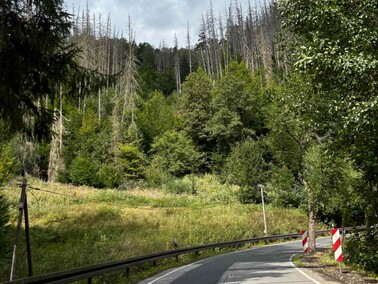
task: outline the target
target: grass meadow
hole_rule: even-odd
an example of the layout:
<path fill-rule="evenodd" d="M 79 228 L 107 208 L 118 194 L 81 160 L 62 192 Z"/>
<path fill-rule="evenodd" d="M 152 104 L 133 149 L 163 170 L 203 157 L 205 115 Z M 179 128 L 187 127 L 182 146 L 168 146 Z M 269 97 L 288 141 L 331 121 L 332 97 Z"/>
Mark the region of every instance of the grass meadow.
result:
<path fill-rule="evenodd" d="M 189 246 L 249 238 L 263 235 L 263 227 L 262 209 L 260 205 L 242 205 L 237 200 L 237 188 L 218 184 L 210 175 L 196 179 L 196 194 L 174 194 L 163 190 L 135 188 L 126 190 L 108 189 L 99 189 L 47 183 L 34 179 L 29 179 L 29 186 L 28 196 L 32 255 L 35 275 L 87 265 L 122 259 L 172 249 L 173 240 L 176 239 L 179 247 Z M 306 227 L 307 219 L 305 213 L 297 209 L 272 208 L 267 206 L 268 231 L 270 235 L 297 232 Z M 21 189 L 15 184 L 2 188 L 11 204 L 11 221 L 9 233 L 9 246 L 3 249 L 10 251 L 13 245 L 17 215 L 17 205 Z M 26 254 L 23 234 L 18 252 L 16 278 L 26 277 L 27 273 Z M 9 278 L 10 254 L 8 259 L 0 261 L 0 281 L 5 281 Z M 132 283 L 143 277 L 143 272 L 140 276 L 125 278 L 121 282 Z M 154 272 L 156 268 L 151 268 L 145 276 Z M 190 255 L 181 262 L 191 261 Z M 107 282 L 102 278 L 101 283 Z"/>

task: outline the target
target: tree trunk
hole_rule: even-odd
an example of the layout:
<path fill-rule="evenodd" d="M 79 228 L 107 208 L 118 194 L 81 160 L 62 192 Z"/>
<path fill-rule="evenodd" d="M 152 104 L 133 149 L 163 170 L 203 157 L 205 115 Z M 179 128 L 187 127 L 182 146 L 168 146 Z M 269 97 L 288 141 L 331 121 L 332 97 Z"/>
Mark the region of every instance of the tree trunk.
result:
<path fill-rule="evenodd" d="M 64 162 L 62 154 L 63 138 L 64 126 L 63 126 L 62 103 L 62 87 L 60 84 L 59 91 L 59 116 L 57 116 L 58 109 L 54 109 L 54 123 L 52 126 L 52 133 L 58 134 L 60 135 L 53 135 L 52 137 L 50 150 L 48 170 L 48 182 L 56 182 L 58 178 L 58 175 L 60 171 L 64 170 Z"/>
<path fill-rule="evenodd" d="M 314 204 L 314 196 L 313 192 L 311 188 L 310 189 L 307 182 L 304 178 L 303 180 L 303 184 L 305 188 L 305 192 L 307 192 L 308 198 L 308 223 L 309 221 L 308 228 L 308 246 L 309 252 L 310 254 L 315 253 L 316 249 L 316 212 Z"/>
<path fill-rule="evenodd" d="M 315 210 L 313 210 L 312 206 L 309 205 L 309 218 L 308 237 L 308 246 L 309 252 L 310 254 L 315 253 L 316 249 L 316 214 Z"/>

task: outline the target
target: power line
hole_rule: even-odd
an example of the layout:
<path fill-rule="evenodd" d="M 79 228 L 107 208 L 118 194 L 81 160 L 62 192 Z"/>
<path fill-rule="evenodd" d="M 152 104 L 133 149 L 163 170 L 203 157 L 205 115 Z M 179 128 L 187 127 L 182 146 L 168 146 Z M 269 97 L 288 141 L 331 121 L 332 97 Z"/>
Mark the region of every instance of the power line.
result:
<path fill-rule="evenodd" d="M 120 206 L 124 207 L 124 204 L 114 203 L 110 202 L 106 202 L 90 199 L 84 197 L 80 197 L 78 196 L 61 193 L 47 190 L 42 189 L 38 188 L 32 187 L 29 186 L 29 188 L 39 191 L 40 191 L 52 194 L 58 195 L 75 199 L 80 200 L 91 202 L 89 201 L 93 202 L 95 201 L 98 203 L 115 206 L 121 207 Z"/>
<path fill-rule="evenodd" d="M 79 197 L 74 195 L 70 195 L 62 193 L 46 190 L 38 188 L 32 187 L 29 186 L 29 188 L 39 191 L 40 191 L 53 194 L 58 195 L 59 195 L 72 198 L 78 199 L 87 200 L 87 199 L 83 197 Z"/>
<path fill-rule="evenodd" d="M 80 200 L 88 202 L 94 202 L 107 205 L 121 207 L 126 207 L 124 206 L 128 204 L 121 203 L 117 203 L 102 201 L 87 198 L 80 196 L 73 195 L 57 192 L 44 189 L 33 187 L 28 185 L 28 188 L 31 189 L 38 191 L 44 192 L 49 194 L 58 195 L 66 197 L 73 199 Z M 38 203 L 38 201 L 36 197 L 32 192 L 33 191 L 27 190 L 34 195 Z"/>
<path fill-rule="evenodd" d="M 27 192 L 31 193 L 34 198 L 37 202 L 37 207 L 39 211 L 40 207 L 40 206 L 38 198 L 36 196 L 31 190 L 27 189 Z"/>

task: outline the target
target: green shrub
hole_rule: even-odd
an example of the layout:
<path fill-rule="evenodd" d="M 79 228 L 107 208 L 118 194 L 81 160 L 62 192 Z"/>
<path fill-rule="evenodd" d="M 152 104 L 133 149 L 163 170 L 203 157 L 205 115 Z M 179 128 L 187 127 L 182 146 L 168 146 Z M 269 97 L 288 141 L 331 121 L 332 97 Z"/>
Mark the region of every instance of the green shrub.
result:
<path fill-rule="evenodd" d="M 265 182 L 267 173 L 267 165 L 264 159 L 265 151 L 264 145 L 262 141 L 249 140 L 236 144 L 233 148 L 230 156 L 227 160 L 224 171 L 224 175 L 226 176 L 226 181 L 230 183 L 239 185 L 241 188 L 239 196 L 242 203 L 257 203 L 261 201 L 260 193 L 258 189 L 258 184 L 261 184 Z"/>
<path fill-rule="evenodd" d="M 125 174 L 126 178 L 138 178 L 142 177 L 144 171 L 145 163 L 145 158 L 143 153 L 138 146 L 131 143 L 127 143 L 122 145 L 118 148 L 117 163 L 119 163 L 122 168 L 123 173 Z"/>
<path fill-rule="evenodd" d="M 78 185 L 88 185 L 92 186 L 97 185 L 98 182 L 96 173 L 98 172 L 97 167 L 93 160 L 89 157 L 87 157 L 79 156 L 73 160 L 72 164 L 69 171 L 71 180 L 73 184 Z"/>
<path fill-rule="evenodd" d="M 0 247 L 2 248 L 0 251 L 0 262 L 6 253 L 6 249 L 2 249 L 8 247 L 5 245 L 6 241 L 6 234 L 7 226 L 9 219 L 9 205 L 7 200 L 0 190 Z"/>
<path fill-rule="evenodd" d="M 357 232 L 352 235 L 345 243 L 345 262 L 352 264 L 356 264 L 362 267 L 363 269 L 377 273 L 378 273 L 378 228 L 374 228 L 363 232 Z"/>
<path fill-rule="evenodd" d="M 3 145 L 0 145 L 0 185 L 6 182 L 14 176 L 16 172 L 17 167 L 17 163 L 13 153 L 11 147 Z"/>
<path fill-rule="evenodd" d="M 157 165 L 164 171 L 169 173 L 175 176 L 183 176 L 186 174 L 193 172 L 195 168 L 199 167 L 200 154 L 197 152 L 193 143 L 183 132 L 172 131 L 168 131 L 155 139 L 152 145 L 151 153 L 153 154 L 152 159 L 152 164 Z"/>
<path fill-rule="evenodd" d="M 175 178 L 171 176 L 171 177 L 166 179 L 165 183 L 163 186 L 166 191 L 171 193 L 180 194 L 186 193 L 189 194 L 193 193 L 192 183 L 189 179 L 185 178 L 179 179 L 181 178 Z"/>
<path fill-rule="evenodd" d="M 291 207 L 298 208 L 305 200 L 304 192 L 301 190 L 300 186 L 296 183 L 295 178 L 288 168 L 285 166 L 283 167 L 277 167 L 273 168 L 271 178 L 267 185 L 268 202 L 274 206 L 281 207 Z"/>
<path fill-rule="evenodd" d="M 189 182 L 184 178 L 177 178 L 170 173 L 162 169 L 156 164 L 157 160 L 156 159 L 146 168 L 145 175 L 147 182 L 150 187 L 161 188 L 165 190 L 170 193 L 180 194 L 185 193 L 191 193 L 192 189 L 192 185 L 190 181 Z"/>
<path fill-rule="evenodd" d="M 209 174 L 205 174 L 204 176 L 196 177 L 194 179 L 194 185 L 197 196 L 204 200 L 211 202 L 226 204 L 235 204 L 239 202 L 238 195 L 240 191 L 240 187 L 236 185 L 231 185 L 227 183 L 222 183 L 218 176 L 213 175 Z"/>
<path fill-rule="evenodd" d="M 166 179 L 168 178 L 169 174 L 165 172 L 162 168 L 157 165 L 156 160 L 146 167 L 144 174 L 146 180 L 148 185 L 151 187 L 160 187 L 164 184 Z"/>
<path fill-rule="evenodd" d="M 9 205 L 5 196 L 0 192 L 0 229 L 0 234 L 7 224 L 9 220 L 9 214 L 8 209 L 9 211 Z"/>
<path fill-rule="evenodd" d="M 118 187 L 121 183 L 121 175 L 120 170 L 111 164 L 103 164 L 97 173 L 98 185 L 100 187 L 114 188 Z"/>
<path fill-rule="evenodd" d="M 68 169 L 63 169 L 65 170 L 62 170 L 58 172 L 58 176 L 57 181 L 64 184 L 67 184 L 71 182 L 70 171 L 66 170 Z"/>

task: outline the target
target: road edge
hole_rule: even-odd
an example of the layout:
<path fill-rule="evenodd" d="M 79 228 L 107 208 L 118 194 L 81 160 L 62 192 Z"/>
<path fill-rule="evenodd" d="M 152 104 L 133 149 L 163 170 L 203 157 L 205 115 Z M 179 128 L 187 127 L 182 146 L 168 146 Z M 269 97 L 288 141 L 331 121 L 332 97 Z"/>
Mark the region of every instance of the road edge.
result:
<path fill-rule="evenodd" d="M 316 280 L 310 276 L 301 269 L 294 264 L 292 260 L 297 254 L 293 254 L 290 258 L 290 264 L 299 272 L 314 283 L 317 284 L 322 284 L 322 283 Z"/>

